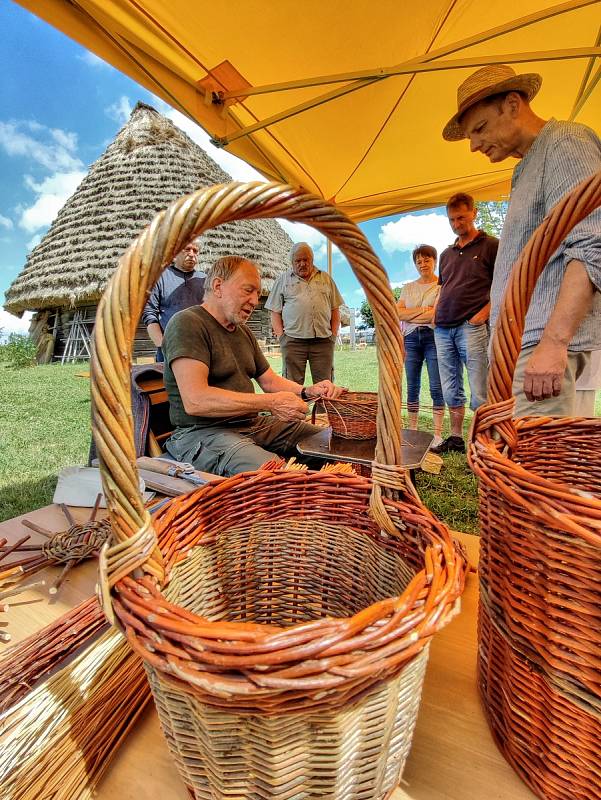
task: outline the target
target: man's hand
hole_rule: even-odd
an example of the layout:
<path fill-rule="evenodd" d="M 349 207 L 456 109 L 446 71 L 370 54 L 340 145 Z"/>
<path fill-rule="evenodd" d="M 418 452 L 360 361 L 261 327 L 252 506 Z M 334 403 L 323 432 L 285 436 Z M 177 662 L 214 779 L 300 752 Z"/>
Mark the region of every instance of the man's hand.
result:
<path fill-rule="evenodd" d="M 525 367 L 523 389 L 528 401 L 538 401 L 560 394 L 562 383 L 568 360 L 567 345 L 550 341 L 543 338 L 534 350 Z"/>
<path fill-rule="evenodd" d="M 269 394 L 270 402 L 270 409 L 273 415 L 284 421 L 303 421 L 306 416 L 308 408 L 306 403 L 300 399 L 297 395 L 292 392 L 286 391 L 281 391 Z"/>
<path fill-rule="evenodd" d="M 488 303 L 468 320 L 469 324 L 476 325 L 481 325 L 485 323 L 489 319 L 490 311 L 490 303 Z"/>
<path fill-rule="evenodd" d="M 306 388 L 306 395 L 312 399 L 322 398 L 329 399 L 336 399 L 344 392 L 348 390 L 344 388 L 337 386 L 328 380 L 324 380 Z"/>

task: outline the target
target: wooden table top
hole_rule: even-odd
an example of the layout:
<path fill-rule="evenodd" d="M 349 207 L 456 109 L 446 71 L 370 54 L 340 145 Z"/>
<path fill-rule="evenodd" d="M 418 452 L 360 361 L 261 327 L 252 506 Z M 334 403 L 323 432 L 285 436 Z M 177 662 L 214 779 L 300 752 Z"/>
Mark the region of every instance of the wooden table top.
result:
<path fill-rule="evenodd" d="M 334 435 L 330 426 L 316 433 L 305 437 L 298 442 L 297 449 L 303 455 L 330 460 L 349 462 L 369 466 L 373 460 L 376 442 L 375 438 L 362 440 L 345 438 Z M 403 429 L 402 434 L 401 463 L 408 469 L 415 469 L 419 468 L 430 447 L 433 438 L 432 434 L 423 431 Z"/>
<path fill-rule="evenodd" d="M 533 800 L 534 796 L 505 761 L 496 747 L 487 728 L 476 687 L 476 633 L 477 579 L 471 574 L 462 601 L 462 611 L 433 641 L 413 744 L 400 787 L 392 794 L 392 800 Z M 187 792 L 172 762 L 162 736 L 154 706 L 150 705 L 113 760 L 97 790 L 98 800 L 138 800 L 142 797 L 163 800 L 190 800 Z M 55 619 L 88 597 L 94 590 L 96 571 L 94 562 L 88 562 L 73 569 L 67 577 L 56 600 L 48 603 L 47 586 L 16 598 L 9 617 L 12 643 L 19 641 Z M 66 529 L 58 506 L 49 506 L 0 524 L 0 535 L 14 541 L 29 531 L 20 524 L 24 517 L 51 530 Z M 479 543 L 477 537 L 459 534 L 472 560 L 476 564 Z M 71 509 L 76 521 L 84 521 L 89 515 L 89 509 Z M 32 532 L 32 542 L 38 536 Z"/>

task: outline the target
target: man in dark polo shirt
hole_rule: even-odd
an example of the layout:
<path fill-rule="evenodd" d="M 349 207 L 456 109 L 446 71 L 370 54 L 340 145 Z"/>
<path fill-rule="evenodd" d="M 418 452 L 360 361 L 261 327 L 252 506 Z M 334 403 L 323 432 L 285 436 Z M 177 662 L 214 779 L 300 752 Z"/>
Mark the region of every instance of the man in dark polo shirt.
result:
<path fill-rule="evenodd" d="M 476 228 L 475 223 L 477 212 L 473 198 L 463 193 L 452 195 L 447 204 L 447 213 L 450 225 L 457 238 L 453 245 L 444 250 L 439 260 L 439 281 L 441 288 L 434 314 L 436 348 L 444 399 L 449 409 L 451 433 L 437 448 L 432 448 L 434 452 L 464 452 L 463 427 L 466 400 L 463 378 L 463 367 L 466 366 L 470 390 L 470 405 L 474 410 L 486 401 L 487 388 L 490 290 L 498 244 L 497 239 Z"/>
<path fill-rule="evenodd" d="M 320 397 L 337 398 L 343 390 L 326 380 L 306 387 L 278 375 L 271 368 L 246 323 L 259 300 L 261 289 L 259 270 L 252 262 L 240 257 L 231 256 L 218 259 L 206 276 L 204 303 L 178 312 L 168 324 L 163 341 L 165 359 L 164 380 L 169 399 L 171 421 L 177 428 L 166 443 L 167 450 L 177 460 L 191 463 L 198 469 L 226 476 L 257 469 L 276 455 L 286 456 L 295 455 L 298 440 L 320 429 L 305 422 L 308 401 Z M 264 393 L 255 393 L 253 379 L 259 384 Z"/>

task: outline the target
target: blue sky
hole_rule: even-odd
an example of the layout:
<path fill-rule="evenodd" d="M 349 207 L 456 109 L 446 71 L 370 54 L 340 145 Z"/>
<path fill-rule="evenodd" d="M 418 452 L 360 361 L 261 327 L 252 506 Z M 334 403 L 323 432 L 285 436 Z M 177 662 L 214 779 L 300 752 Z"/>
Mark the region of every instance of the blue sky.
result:
<path fill-rule="evenodd" d="M 2 177 L 0 197 L 0 307 L 7 288 L 24 266 L 27 254 L 43 236 L 61 206 L 75 190 L 92 162 L 100 156 L 126 120 L 138 99 L 150 103 L 180 126 L 236 179 L 253 179 L 257 175 L 248 165 L 211 145 L 206 134 L 183 116 L 65 36 L 14 3 L 3 0 L 0 4 L 0 28 L 3 34 L 0 52 L 0 173 Z M 441 248 L 451 241 L 452 235 L 442 211 L 437 210 L 370 221 L 361 226 L 387 269 L 393 286 L 415 277 L 410 254 L 416 243 L 427 242 Z M 365 297 L 346 260 L 335 250 L 333 262 L 334 277 L 348 306 L 357 307 Z M 325 240 L 312 230 L 283 223 L 294 240 L 307 240 L 315 249 L 317 266 L 326 267 Z M 26 329 L 26 324 L 0 309 L 0 327 L 4 332 Z"/>

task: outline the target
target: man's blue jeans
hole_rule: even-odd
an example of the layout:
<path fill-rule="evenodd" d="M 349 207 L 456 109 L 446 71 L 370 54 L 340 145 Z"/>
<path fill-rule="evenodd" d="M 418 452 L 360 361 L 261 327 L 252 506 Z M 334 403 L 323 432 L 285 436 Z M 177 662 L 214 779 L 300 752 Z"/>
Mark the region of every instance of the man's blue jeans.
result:
<path fill-rule="evenodd" d="M 422 367 L 425 360 L 427 367 L 433 408 L 444 408 L 444 402 L 438 365 L 436 347 L 433 329 L 427 326 L 420 326 L 404 336 L 405 356 L 405 368 L 407 380 L 407 404 L 410 411 L 418 409 L 419 403 Z"/>
<path fill-rule="evenodd" d="M 466 398 L 463 385 L 463 365 L 467 369 L 470 392 L 470 407 L 475 410 L 486 401 L 488 370 L 488 349 L 489 331 L 488 324 L 475 325 L 465 322 L 459 326 L 451 328 L 435 327 L 435 337 L 439 369 L 445 403 L 448 407 L 453 408 L 466 405 Z"/>

